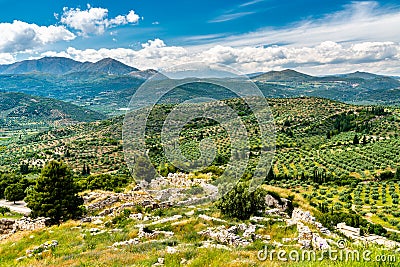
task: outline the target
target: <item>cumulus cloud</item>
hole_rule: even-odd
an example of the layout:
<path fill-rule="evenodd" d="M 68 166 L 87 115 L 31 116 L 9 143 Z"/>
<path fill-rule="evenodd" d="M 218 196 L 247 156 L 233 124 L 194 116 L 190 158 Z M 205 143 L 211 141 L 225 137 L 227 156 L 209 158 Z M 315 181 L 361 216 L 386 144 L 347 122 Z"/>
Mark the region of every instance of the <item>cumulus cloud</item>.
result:
<path fill-rule="evenodd" d="M 167 46 L 161 39 L 154 39 L 142 44 L 142 49 L 136 50 L 123 48 L 111 49 L 89 49 L 81 50 L 70 47 L 65 52 L 57 53 L 51 55 L 66 56 L 81 61 L 89 61 L 94 62 L 106 57 L 112 57 L 129 65 L 143 69 L 153 68 L 160 69 L 167 68 L 176 65 L 199 61 L 214 64 L 225 64 L 245 73 L 257 71 L 267 71 L 275 69 L 293 68 L 306 70 L 310 70 L 314 73 L 318 72 L 317 68 L 324 69 L 328 73 L 332 73 L 332 70 L 343 72 L 363 69 L 371 71 L 382 72 L 380 63 L 384 62 L 389 65 L 394 66 L 399 64 L 400 56 L 400 43 L 390 42 L 365 42 L 350 44 L 342 44 L 331 41 L 325 41 L 315 46 L 293 47 L 286 46 L 254 47 L 249 46 L 236 48 L 229 46 L 220 45 L 200 51 L 177 46 Z"/>
<path fill-rule="evenodd" d="M 108 18 L 108 9 L 104 8 L 96 7 L 91 7 L 89 4 L 86 10 L 82 10 L 79 8 L 72 8 L 64 7 L 60 22 L 70 28 L 78 31 L 80 35 L 87 36 L 92 35 L 100 35 L 104 33 L 105 29 L 128 24 L 135 24 L 139 22 L 140 17 L 132 10 L 126 15 L 119 15 L 114 18 Z"/>
<path fill-rule="evenodd" d="M 63 26 L 39 26 L 35 24 L 30 24 L 22 21 L 14 20 L 13 23 L 0 23 L 0 52 L 15 52 L 24 51 L 36 48 L 47 44 L 52 43 L 59 41 L 70 41 L 76 38 L 74 34 L 68 30 Z"/>
<path fill-rule="evenodd" d="M 8 53 L 0 53 L 0 64 L 10 64 L 14 62 L 15 62 L 15 58 L 12 54 Z"/>
<path fill-rule="evenodd" d="M 101 49 L 86 49 L 82 50 L 71 47 L 61 52 L 45 52 L 42 56 L 62 56 L 71 58 L 81 61 L 89 61 L 94 62 L 106 57 L 111 57 L 132 66 L 142 69 L 154 68 L 159 69 L 168 68 L 174 65 L 189 63 L 195 61 L 226 64 L 245 73 L 293 68 L 312 74 L 330 74 L 347 72 L 359 70 L 387 74 L 399 74 L 398 68 L 400 60 L 400 10 L 396 9 L 381 8 L 376 2 L 353 2 L 342 10 L 319 19 L 300 22 L 283 29 L 261 29 L 256 32 L 234 36 L 228 36 L 219 34 L 188 37 L 183 42 L 188 46 L 169 46 L 161 39 L 150 40 L 142 44 L 140 50 L 135 50 L 127 48 Z M 108 28 L 129 23 L 137 23 L 139 16 L 132 11 L 127 15 L 121 15 L 114 18 L 108 18 L 108 10 L 104 9 L 88 7 L 88 10 L 68 9 L 61 17 L 65 19 L 71 10 L 74 15 L 63 24 L 76 30 L 82 35 L 101 34 Z M 18 35 L 23 39 L 28 40 L 28 45 L 18 41 L 20 46 L 30 47 L 29 40 L 33 40 L 32 32 L 28 30 Z M 50 36 L 44 34 L 40 35 L 40 30 L 36 30 L 36 35 L 41 37 L 41 42 L 51 42 L 57 39 L 57 34 Z M 2 40 L 10 40 L 0 35 L 0 52 L 8 52 L 2 48 Z M 76 37 L 71 32 L 70 39 Z M 50 31 L 50 27 L 46 27 L 45 31 Z M 67 28 L 57 28 L 61 30 Z"/>

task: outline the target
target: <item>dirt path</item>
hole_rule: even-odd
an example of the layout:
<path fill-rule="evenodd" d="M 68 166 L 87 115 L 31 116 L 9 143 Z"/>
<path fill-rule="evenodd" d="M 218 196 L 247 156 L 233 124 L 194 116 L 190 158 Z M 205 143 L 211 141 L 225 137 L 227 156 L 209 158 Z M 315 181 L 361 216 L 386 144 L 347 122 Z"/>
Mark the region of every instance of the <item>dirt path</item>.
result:
<path fill-rule="evenodd" d="M 28 215 L 29 214 L 31 210 L 30 209 L 26 207 L 26 203 L 23 201 L 16 201 L 16 204 L 15 204 L 12 202 L 7 201 L 3 199 L 1 200 L 0 201 L 0 206 L 8 207 L 12 211 L 26 215 Z"/>

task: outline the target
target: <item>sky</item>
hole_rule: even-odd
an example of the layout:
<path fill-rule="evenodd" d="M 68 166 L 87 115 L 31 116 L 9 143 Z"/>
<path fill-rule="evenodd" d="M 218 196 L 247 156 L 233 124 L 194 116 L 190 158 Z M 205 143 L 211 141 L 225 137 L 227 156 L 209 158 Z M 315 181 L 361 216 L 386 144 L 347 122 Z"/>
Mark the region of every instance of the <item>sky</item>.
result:
<path fill-rule="evenodd" d="M 207 0 L 197 1 L 155 0 L 81 1 L 72 0 L 42 1 L 21 1 L 0 0 L 0 64 L 9 64 L 20 60 L 40 58 L 46 56 L 60 56 L 82 61 L 94 62 L 106 57 L 110 57 L 137 68 L 161 70 L 174 65 L 186 64 L 194 61 L 212 64 L 223 64 L 245 73 L 262 72 L 273 70 L 292 69 L 315 75 L 319 75 L 363 71 L 392 75 L 400 75 L 400 3 L 396 1 L 375 1 L 253 0 Z"/>

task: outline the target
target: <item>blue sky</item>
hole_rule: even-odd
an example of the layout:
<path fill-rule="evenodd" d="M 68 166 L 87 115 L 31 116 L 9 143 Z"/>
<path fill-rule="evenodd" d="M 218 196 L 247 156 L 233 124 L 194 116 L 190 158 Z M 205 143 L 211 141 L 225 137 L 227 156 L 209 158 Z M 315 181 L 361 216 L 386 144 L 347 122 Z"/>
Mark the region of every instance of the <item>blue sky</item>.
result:
<path fill-rule="evenodd" d="M 64 56 L 83 61 L 95 61 L 108 56 L 140 68 L 154 68 L 161 69 L 167 65 L 185 63 L 191 60 L 225 64 L 245 72 L 265 71 L 275 69 L 292 68 L 314 74 L 346 72 L 356 70 L 370 71 L 389 74 L 399 74 L 398 65 L 400 57 L 400 5 L 395 1 L 278 1 L 274 0 L 222 1 L 209 0 L 201 1 L 152 1 L 148 0 L 88 1 L 18 1 L 0 0 L 0 63 L 5 64 L 24 59 L 37 58 L 44 56 Z"/>

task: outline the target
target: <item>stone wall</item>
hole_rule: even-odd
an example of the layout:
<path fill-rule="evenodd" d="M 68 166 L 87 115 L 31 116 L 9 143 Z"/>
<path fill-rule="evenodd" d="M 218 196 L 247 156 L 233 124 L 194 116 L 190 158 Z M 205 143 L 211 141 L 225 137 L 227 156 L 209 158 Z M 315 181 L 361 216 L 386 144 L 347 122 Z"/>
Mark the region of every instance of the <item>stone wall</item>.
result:
<path fill-rule="evenodd" d="M 149 206 L 152 207 L 157 204 L 153 199 L 147 192 L 141 191 L 135 191 L 137 192 L 123 193 L 101 192 L 92 192 L 85 196 L 84 197 L 85 202 L 86 206 L 89 211 L 100 210 L 110 207 L 117 203 L 122 202 L 127 202 L 131 204 L 131 206 L 138 205 L 145 207 Z"/>
<path fill-rule="evenodd" d="M 1 235 L 6 234 L 12 233 L 14 229 L 15 220 L 11 219 L 0 219 L 0 233 Z"/>
<path fill-rule="evenodd" d="M 9 234 L 14 233 L 17 231 L 22 231 L 26 230 L 28 231 L 45 228 L 48 220 L 48 218 L 44 218 L 40 217 L 36 219 L 33 219 L 28 217 L 24 217 L 18 220 L 10 219 L 0 219 L 0 235 L 5 235 Z"/>

